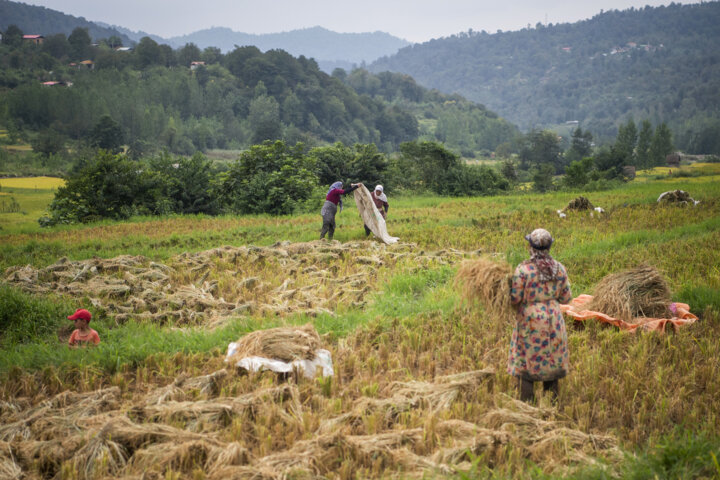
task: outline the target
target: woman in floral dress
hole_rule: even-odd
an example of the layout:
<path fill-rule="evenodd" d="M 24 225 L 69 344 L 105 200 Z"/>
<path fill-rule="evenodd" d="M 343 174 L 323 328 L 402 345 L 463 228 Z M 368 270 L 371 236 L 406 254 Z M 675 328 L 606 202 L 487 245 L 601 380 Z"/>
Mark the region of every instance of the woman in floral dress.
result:
<path fill-rule="evenodd" d="M 511 303 L 517 307 L 516 322 L 511 341 L 508 363 L 508 373 L 519 378 L 520 399 L 524 401 L 534 401 L 533 385 L 537 381 L 542 381 L 544 390 L 556 398 L 558 393 L 558 380 L 566 376 L 568 371 L 568 347 L 566 327 L 559 303 L 567 303 L 572 299 L 570 285 L 565 267 L 550 256 L 549 250 L 554 240 L 547 230 L 537 229 L 525 237 L 529 241 L 530 259 L 518 265 L 512 278 L 511 289 Z"/>

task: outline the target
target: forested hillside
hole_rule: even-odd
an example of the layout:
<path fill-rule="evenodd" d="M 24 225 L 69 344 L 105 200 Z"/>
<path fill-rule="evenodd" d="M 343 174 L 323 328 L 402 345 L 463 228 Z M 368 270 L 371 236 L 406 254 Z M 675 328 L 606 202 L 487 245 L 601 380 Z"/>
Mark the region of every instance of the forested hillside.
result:
<path fill-rule="evenodd" d="M 482 104 L 525 129 L 546 127 L 576 121 L 602 141 L 614 136 L 619 125 L 631 117 L 636 119 L 647 118 L 656 124 L 664 122 L 675 132 L 677 146 L 694 153 L 720 153 L 720 42 L 720 2 L 706 2 L 693 5 L 672 4 L 664 7 L 602 12 L 589 20 L 572 24 L 540 25 L 515 32 L 469 32 L 406 47 L 393 56 L 376 61 L 369 69 L 376 72 L 388 70 L 412 75 L 420 84 L 446 92 L 456 92 Z"/>
<path fill-rule="evenodd" d="M 112 28 L 108 28 L 89 21 L 81 17 L 76 17 L 43 7 L 5 0 L 0 0 L 0 29 L 3 33 L 11 25 L 15 25 L 27 34 L 40 34 L 46 36 L 62 33 L 68 36 L 76 28 L 85 28 L 93 40 L 115 36 L 127 46 L 133 42 L 124 34 Z"/>
<path fill-rule="evenodd" d="M 209 149 L 239 149 L 268 140 L 301 141 L 310 146 L 340 141 L 345 144 L 374 143 L 384 151 L 394 151 L 400 143 L 416 139 L 422 134 L 426 140 L 446 139 L 449 147 L 468 151 L 469 156 L 482 149 L 490 150 L 516 136 L 516 128 L 496 115 L 459 97 L 444 96 L 417 86 L 411 78 L 403 75 L 376 77 L 360 70 L 348 77 L 340 72 L 334 77 L 320 71 L 316 62 L 303 56 L 296 58 L 281 50 L 260 51 L 257 47 L 239 47 L 224 55 L 215 46 L 201 50 L 191 43 L 176 51 L 145 36 L 132 51 L 117 51 L 104 42 L 94 47 L 85 29 L 76 29 L 69 37 L 54 35 L 39 46 L 22 40 L 22 31 L 12 26 L 5 33 L 0 50 L 0 121 L 15 136 L 24 136 L 29 142 L 49 139 L 48 154 L 62 150 L 66 141 L 94 142 L 98 131 L 117 130 L 118 143 L 128 145 L 135 156 L 163 148 L 175 153 L 188 155 Z M 447 136 L 447 125 L 450 118 L 483 126 L 479 129 L 467 128 Z"/>

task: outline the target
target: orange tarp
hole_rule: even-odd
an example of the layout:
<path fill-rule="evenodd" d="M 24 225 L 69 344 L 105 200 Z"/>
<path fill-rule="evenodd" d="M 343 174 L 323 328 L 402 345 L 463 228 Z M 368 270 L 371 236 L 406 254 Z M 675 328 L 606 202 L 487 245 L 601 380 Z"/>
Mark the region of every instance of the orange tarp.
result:
<path fill-rule="evenodd" d="M 614 325 L 621 329 L 634 332 L 637 328 L 642 328 L 643 330 L 664 332 L 668 323 L 674 329 L 693 323 L 699 318 L 691 313 L 689 305 L 677 302 L 669 305 L 669 310 L 675 314 L 674 318 L 664 319 L 639 317 L 634 319 L 631 324 L 620 319 L 615 318 L 601 312 L 597 312 L 584 309 L 585 305 L 589 304 L 593 297 L 592 295 L 582 294 L 575 298 L 568 304 L 564 304 L 560 305 L 562 312 L 578 321 L 583 321 L 594 318 L 600 321 Z"/>

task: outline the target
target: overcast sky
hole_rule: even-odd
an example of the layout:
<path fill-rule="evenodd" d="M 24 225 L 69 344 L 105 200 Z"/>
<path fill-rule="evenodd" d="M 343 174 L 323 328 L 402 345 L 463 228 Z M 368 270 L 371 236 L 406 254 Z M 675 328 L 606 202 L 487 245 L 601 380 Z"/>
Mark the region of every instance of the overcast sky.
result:
<path fill-rule="evenodd" d="M 252 33 L 273 33 L 318 26 L 342 33 L 354 33 L 382 31 L 412 42 L 421 42 L 469 30 L 494 32 L 520 29 L 538 23 L 558 23 L 573 22 L 589 18 L 603 10 L 622 10 L 634 7 L 668 5 L 670 1 L 648 0 L 441 0 L 249 0 L 23 0 L 23 3 L 43 6 L 92 21 L 99 21 L 168 38 L 191 33 L 209 27 L 227 27 L 237 32 Z M 677 3 L 699 3 L 684 0 Z"/>

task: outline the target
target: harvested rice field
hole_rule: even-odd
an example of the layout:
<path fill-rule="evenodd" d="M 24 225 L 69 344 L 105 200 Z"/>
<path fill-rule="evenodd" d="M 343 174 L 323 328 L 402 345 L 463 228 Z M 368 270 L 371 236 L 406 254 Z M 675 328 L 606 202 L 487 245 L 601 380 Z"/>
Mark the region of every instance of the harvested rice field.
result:
<path fill-rule="evenodd" d="M 335 242 L 319 241 L 320 215 L 284 217 L 174 217 L 0 234 L 0 479 L 39 479 L 544 478 L 717 478 L 720 474 L 720 341 L 720 182 L 713 176 L 633 183 L 605 192 L 581 192 L 584 198 L 605 211 L 567 208 L 563 219 L 556 213 L 581 195 L 577 192 L 455 199 L 433 197 L 392 199 L 387 231 L 401 241 L 388 246 L 366 236 L 352 205 L 339 216 Z M 620 297 L 612 312 L 624 318 L 642 314 L 650 303 L 660 316 L 664 302 L 686 302 L 698 320 L 679 329 L 629 332 L 597 322 L 566 319 L 571 365 L 555 403 L 536 385 L 537 403 L 519 402 L 516 380 L 505 372 L 513 320 L 505 299 L 508 272 L 528 255 L 523 236 L 539 226 L 551 231 L 556 241 L 550 253 L 567 267 L 574 296 L 586 293 L 601 299 Z M 327 349 L 332 359 L 333 376 L 307 378 L 300 372 L 247 371 L 226 360 L 229 342 L 239 343 L 240 356 L 272 353 L 284 361 L 310 358 L 313 348 Z M 65 318 L 80 307 L 89 309 L 102 342 L 95 348 L 69 349 L 66 341 L 74 326 Z M 698 205 L 656 202 L 661 192 L 687 190 Z M 293 335 L 305 343 L 291 346 Z"/>

